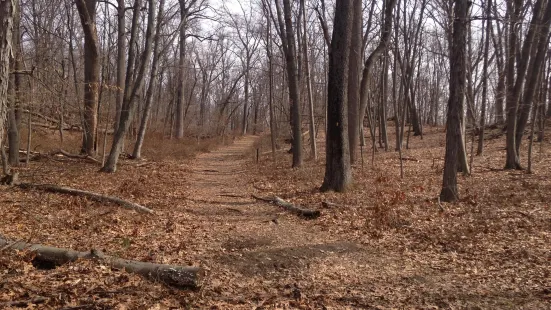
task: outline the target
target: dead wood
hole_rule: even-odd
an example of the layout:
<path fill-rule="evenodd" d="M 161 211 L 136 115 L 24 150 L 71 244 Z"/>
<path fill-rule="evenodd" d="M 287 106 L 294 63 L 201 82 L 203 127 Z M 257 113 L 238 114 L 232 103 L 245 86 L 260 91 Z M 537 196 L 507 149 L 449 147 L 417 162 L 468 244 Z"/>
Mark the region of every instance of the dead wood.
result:
<path fill-rule="evenodd" d="M 166 285 L 178 288 L 197 288 L 201 286 L 202 279 L 204 274 L 202 269 L 198 267 L 188 266 L 181 266 L 161 264 L 128 260 L 117 257 L 105 255 L 100 251 L 92 250 L 89 252 L 83 252 L 37 244 L 32 244 L 24 242 L 12 242 L 0 235 L 0 247 L 10 245 L 9 248 L 22 251 L 27 250 L 35 254 L 33 261 L 34 266 L 50 266 L 54 267 L 58 266 L 81 259 L 96 259 L 113 268 L 121 269 L 131 273 L 139 274 L 150 280 L 160 282 Z"/>
<path fill-rule="evenodd" d="M 267 202 L 272 203 L 290 212 L 304 217 L 311 218 L 318 218 L 322 213 L 318 210 L 305 209 L 294 205 L 293 204 L 282 199 L 276 196 L 272 198 L 264 198 L 252 195 L 253 198 L 258 200 Z"/>
<path fill-rule="evenodd" d="M 100 161 L 88 155 L 72 154 L 62 149 L 57 149 L 59 150 L 55 150 L 49 153 L 50 156 L 54 156 L 61 155 L 69 158 L 76 159 L 84 159 L 92 161 L 99 164 L 100 163 L 102 163 Z"/>
<path fill-rule="evenodd" d="M 14 301 L 4 302 L 0 303 L 0 307 L 27 307 L 30 305 L 35 304 L 42 304 L 48 301 L 49 299 L 50 298 L 40 297 L 36 297 L 31 299 L 25 300 Z"/>
<path fill-rule="evenodd" d="M 342 207 L 341 205 L 327 201 L 323 201 L 325 202 L 322 202 L 322 206 L 325 208 L 337 208 Z"/>
<path fill-rule="evenodd" d="M 420 160 L 414 158 L 406 157 L 402 157 L 402 161 L 407 161 L 420 162 Z"/>
<path fill-rule="evenodd" d="M 92 200 L 100 202 L 108 202 L 116 204 L 128 209 L 135 210 L 139 212 L 148 213 L 153 213 L 153 210 L 135 203 L 124 200 L 117 197 L 103 195 L 91 192 L 71 188 L 48 184 L 41 184 L 23 183 L 18 184 L 14 184 L 17 186 L 24 189 L 33 189 L 40 190 L 48 192 L 66 194 L 70 195 L 77 196 L 85 197 Z"/>

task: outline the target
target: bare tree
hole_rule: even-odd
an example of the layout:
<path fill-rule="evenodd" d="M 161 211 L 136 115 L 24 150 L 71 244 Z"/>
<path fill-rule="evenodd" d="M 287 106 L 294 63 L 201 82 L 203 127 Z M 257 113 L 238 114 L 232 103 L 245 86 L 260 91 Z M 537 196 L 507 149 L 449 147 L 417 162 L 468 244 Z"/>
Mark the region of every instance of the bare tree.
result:
<path fill-rule="evenodd" d="M 6 120 L 6 115 L 8 107 L 8 88 L 9 80 L 10 60 L 12 53 L 12 45 L 13 23 L 14 14 L 17 0 L 5 0 L 0 2 L 0 81 L 0 147 L 2 147 L 2 152 L 4 155 L 3 145 L 4 131 Z"/>
<path fill-rule="evenodd" d="M 442 190 L 440 194 L 440 200 L 446 202 L 452 202 L 459 199 L 459 195 L 457 185 L 457 170 L 459 154 L 462 142 L 461 122 L 461 118 L 463 114 L 463 103 L 465 99 L 466 87 L 466 48 L 469 0 L 455 0 L 452 41 L 452 45 L 450 51 L 450 81 L 449 85 L 450 91 L 448 105 L 447 121 L 446 142 L 445 165 L 444 169 Z"/>
<path fill-rule="evenodd" d="M 353 0 L 340 0 L 336 5 L 334 26 L 329 55 L 329 71 L 327 112 L 328 110 L 326 145 L 326 160 L 325 175 L 321 190 L 326 191 L 334 190 L 340 192 L 345 191 L 352 184 L 352 177 L 350 165 L 349 143 L 348 138 L 348 108 L 347 110 L 348 75 L 353 22 L 352 12 L 354 7 Z"/>
<path fill-rule="evenodd" d="M 148 0 L 148 16 L 145 47 L 141 57 L 140 65 L 137 74 L 134 79 L 134 83 L 132 83 L 132 71 L 134 70 L 132 65 L 135 60 L 135 56 L 136 52 L 134 47 L 137 34 L 139 16 L 141 7 L 141 0 L 134 0 L 133 18 L 129 44 L 130 48 L 126 75 L 125 90 L 123 104 L 118 128 L 115 132 L 110 152 L 106 162 L 100 171 L 107 172 L 115 172 L 117 163 L 122 150 L 123 141 L 132 120 L 135 109 L 137 97 L 141 94 L 144 83 L 145 71 L 148 65 L 151 54 L 152 37 L 155 26 L 155 0 Z"/>
<path fill-rule="evenodd" d="M 84 132 L 83 139 L 82 152 L 91 156 L 95 155 L 95 150 L 97 119 L 97 111 L 99 96 L 100 61 L 99 46 L 96 24 L 96 10 L 97 0 L 76 0 L 75 3 L 78 10 L 84 34 L 84 105 L 83 118 Z"/>
<path fill-rule="evenodd" d="M 149 84 L 148 88 L 146 92 L 145 105 L 136 143 L 135 144 L 132 156 L 135 159 L 141 159 L 141 152 L 151 111 L 152 102 L 154 89 L 159 79 L 158 74 L 158 70 L 160 54 L 160 42 L 162 19 L 164 12 L 164 6 L 165 0 L 160 0 L 155 29 L 155 33 L 153 45 L 153 58 L 150 71 Z"/>
<path fill-rule="evenodd" d="M 283 14 L 279 0 L 276 0 L 276 6 L 277 16 L 279 27 L 279 33 L 282 43 L 282 47 L 286 60 L 287 76 L 289 91 L 289 96 L 291 111 L 292 137 L 292 144 L 293 160 L 292 167 L 300 167 L 303 161 L 302 154 L 302 136 L 300 108 L 300 96 L 298 80 L 297 52 L 295 38 L 295 33 L 293 25 L 291 4 L 290 0 L 283 0 Z"/>

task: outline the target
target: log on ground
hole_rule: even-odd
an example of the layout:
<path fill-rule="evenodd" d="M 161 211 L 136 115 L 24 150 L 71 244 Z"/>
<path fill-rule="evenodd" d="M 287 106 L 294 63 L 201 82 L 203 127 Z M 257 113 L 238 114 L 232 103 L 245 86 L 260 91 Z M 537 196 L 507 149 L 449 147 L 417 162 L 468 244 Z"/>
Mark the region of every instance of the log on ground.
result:
<path fill-rule="evenodd" d="M 200 287 L 202 283 L 204 272 L 200 267 L 170 265 L 122 259 L 122 258 L 106 255 L 99 251 L 93 250 L 89 252 L 81 252 L 73 250 L 23 242 L 13 242 L 0 235 L 0 248 L 7 248 L 24 251 L 27 250 L 35 254 L 33 261 L 33 265 L 47 269 L 54 268 L 61 265 L 81 259 L 95 259 L 113 268 L 124 270 L 130 273 L 138 274 L 150 280 L 162 283 L 169 286 L 183 289 L 188 288 L 195 289 Z"/>
<path fill-rule="evenodd" d="M 139 212 L 148 213 L 153 213 L 153 210 L 135 203 L 124 200 L 117 197 L 103 195 L 87 191 L 54 185 L 48 184 L 39 184 L 25 183 L 21 183 L 16 186 L 25 189 L 33 189 L 40 190 L 48 192 L 66 194 L 70 195 L 77 196 L 85 197 L 92 200 L 100 202 L 107 202 L 114 203 L 128 209 L 135 210 Z"/>
<path fill-rule="evenodd" d="M 296 206 L 293 204 L 284 200 L 277 196 L 272 197 L 268 198 L 264 198 L 252 195 L 253 198 L 263 201 L 272 203 L 292 213 L 308 218 L 318 218 L 321 214 L 320 210 L 315 210 L 307 209 Z"/>

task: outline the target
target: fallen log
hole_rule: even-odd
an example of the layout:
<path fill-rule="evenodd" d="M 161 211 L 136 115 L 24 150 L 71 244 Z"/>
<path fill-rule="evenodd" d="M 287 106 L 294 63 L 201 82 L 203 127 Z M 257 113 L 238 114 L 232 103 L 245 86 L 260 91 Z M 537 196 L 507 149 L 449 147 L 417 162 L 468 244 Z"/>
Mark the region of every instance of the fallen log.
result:
<path fill-rule="evenodd" d="M 282 199 L 276 196 L 269 198 L 264 198 L 252 195 L 253 198 L 258 200 L 267 202 L 272 203 L 292 213 L 308 218 L 318 218 L 322 213 L 318 210 L 305 209 L 294 205 L 293 204 Z"/>
<path fill-rule="evenodd" d="M 52 268 L 81 259 L 94 259 L 113 268 L 124 270 L 130 273 L 138 274 L 150 280 L 181 289 L 188 288 L 195 289 L 201 287 L 204 272 L 201 268 L 192 266 L 183 266 L 160 264 L 130 260 L 120 258 L 103 254 L 101 251 L 93 250 L 89 252 L 81 252 L 73 250 L 23 242 L 13 242 L 0 235 L 0 247 L 8 246 L 12 249 L 23 251 L 27 250 L 35 254 L 32 265 Z"/>
<path fill-rule="evenodd" d="M 61 155 L 69 158 L 76 159 L 82 159 L 89 160 L 96 163 L 101 163 L 100 161 L 88 155 L 86 155 L 72 154 L 62 149 L 57 149 L 59 150 L 55 150 L 49 153 L 50 156 L 54 156 Z"/>
<path fill-rule="evenodd" d="M 153 210 L 138 204 L 121 199 L 117 197 L 103 195 L 91 192 L 71 188 L 48 184 L 19 183 L 20 184 L 13 184 L 23 189 L 33 189 L 40 190 L 48 192 L 66 194 L 76 196 L 85 197 L 92 200 L 100 202 L 108 202 L 116 204 L 128 209 L 134 210 L 140 212 L 153 214 Z"/>
<path fill-rule="evenodd" d="M 6 307 L 27 307 L 30 305 L 36 305 L 45 303 L 50 300 L 49 299 L 44 297 L 36 297 L 31 299 L 25 300 L 14 301 L 4 302 L 0 303 L 1 308 Z"/>

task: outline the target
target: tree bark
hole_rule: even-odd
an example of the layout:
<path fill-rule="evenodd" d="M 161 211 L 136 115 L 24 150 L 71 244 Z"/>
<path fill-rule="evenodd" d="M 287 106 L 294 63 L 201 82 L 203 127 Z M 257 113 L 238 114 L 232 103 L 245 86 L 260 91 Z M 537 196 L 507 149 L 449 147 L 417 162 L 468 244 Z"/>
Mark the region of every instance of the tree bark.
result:
<path fill-rule="evenodd" d="M 8 161 L 11 166 L 18 166 L 20 161 L 19 156 L 20 134 L 19 129 L 21 121 L 21 78 L 22 64 L 21 60 L 22 56 L 21 52 L 20 23 L 20 18 L 21 14 L 19 0 L 13 2 L 13 38 L 12 36 L 13 43 L 12 47 L 13 55 L 13 66 L 15 73 L 12 80 L 13 82 L 12 89 L 13 99 L 9 107 L 8 116 L 8 142 L 9 148 Z"/>
<path fill-rule="evenodd" d="M 293 157 L 293 161 L 292 166 L 293 168 L 302 166 L 303 161 L 302 148 L 302 135 L 300 107 L 300 98 L 297 62 L 296 58 L 297 52 L 294 32 L 293 29 L 292 12 L 290 0 L 283 0 L 283 10 L 285 29 L 285 40 L 287 48 L 285 50 L 285 55 L 287 67 L 288 82 L 289 90 L 289 97 L 291 109 L 291 120 L 293 137 L 292 141 Z"/>
<path fill-rule="evenodd" d="M 309 125 L 311 155 L 313 160 L 317 160 L 318 156 L 316 137 L 315 113 L 312 87 L 311 76 L 308 42 L 308 34 L 306 20 L 306 15 L 305 0 L 301 0 L 301 3 L 303 15 L 302 25 L 304 33 L 303 38 L 303 48 L 305 67 L 305 73 L 308 99 L 309 115 Z"/>
<path fill-rule="evenodd" d="M 391 34 L 393 20 L 392 15 L 393 10 L 397 0 L 386 0 L 385 5 L 384 21 L 380 43 L 365 61 L 362 75 L 360 93 L 360 100 L 359 121 L 363 123 L 368 103 L 368 97 L 369 81 L 371 78 L 371 69 L 382 53 L 387 49 Z"/>
<path fill-rule="evenodd" d="M 157 17 L 153 51 L 153 58 L 151 66 L 149 84 L 146 94 L 145 105 L 136 143 L 133 152 L 133 159 L 141 159 L 141 151 L 143 144 L 151 111 L 153 92 L 154 94 L 155 85 L 160 80 L 157 76 L 159 59 L 161 55 L 159 54 L 162 20 L 165 0 L 159 0 L 159 7 Z"/>
<path fill-rule="evenodd" d="M 119 124 L 114 136 L 110 152 L 104 167 L 100 170 L 103 172 L 115 172 L 117 163 L 121 152 L 124 139 L 134 115 L 136 104 L 136 100 L 142 93 L 144 83 L 145 71 L 148 65 L 149 60 L 151 56 L 152 35 L 154 26 L 155 12 L 154 0 L 148 0 L 148 18 L 144 51 L 141 56 L 140 66 L 133 85 L 131 85 L 132 67 L 132 63 L 134 62 L 135 52 L 133 49 L 137 35 L 138 22 L 141 5 L 141 0 L 135 0 L 134 5 L 134 12 L 130 43 L 129 61 L 126 74 L 126 86 L 123 107 Z"/>
<path fill-rule="evenodd" d="M 116 81 L 117 85 L 116 106 L 115 110 L 116 110 L 114 126 L 114 130 L 116 131 L 119 125 L 120 117 L 123 103 L 125 84 L 126 53 L 126 17 L 125 0 L 117 0 L 117 74 Z"/>
<path fill-rule="evenodd" d="M 515 138 L 515 146 L 517 157 L 520 157 L 520 147 L 533 103 L 532 102 L 536 93 L 541 77 L 542 68 L 545 63 L 545 58 L 549 41 L 549 34 L 551 22 L 551 2 L 548 2 L 544 15 L 535 30 L 534 42 L 539 43 L 532 47 L 529 65 L 527 71 L 526 80 L 523 97 L 519 107 Z"/>
<path fill-rule="evenodd" d="M 507 78 L 507 98 L 506 102 L 507 116 L 506 155 L 505 169 L 522 169 L 516 147 L 517 118 L 518 114 L 518 106 L 522 91 L 530 58 L 530 53 L 536 32 L 536 28 L 543 1 L 544 0 L 538 0 L 535 5 L 531 23 L 527 32 L 521 51 L 517 55 L 518 49 L 517 45 L 519 38 L 518 22 L 523 8 L 523 0 L 514 0 L 513 3 L 508 2 L 507 5 L 510 20 L 509 39 Z M 515 68 L 517 69 L 515 81 Z M 515 67 L 515 60 L 518 58 L 517 62 Z"/>
<path fill-rule="evenodd" d="M 175 129 L 175 133 L 176 139 L 183 139 L 184 135 L 185 102 L 185 68 L 186 46 L 186 23 L 187 15 L 186 0 L 179 0 L 180 8 L 180 15 L 181 19 L 179 45 L 178 74 L 178 89 L 175 113 L 176 123 Z"/>
<path fill-rule="evenodd" d="M 327 116 L 326 156 L 325 175 L 323 183 L 321 187 L 321 191 L 332 191 L 342 192 L 348 189 L 352 182 L 352 177 L 350 165 L 349 140 L 348 137 L 348 111 L 347 106 L 348 94 L 348 74 L 349 66 L 350 46 L 352 38 L 353 10 L 353 0 L 339 0 L 336 5 L 335 17 L 333 34 L 329 54 L 329 62 Z"/>
<path fill-rule="evenodd" d="M 487 0 L 486 5 L 486 16 L 487 18 L 485 26 L 484 51 L 483 62 L 482 91 L 482 95 L 480 123 L 480 128 L 477 151 L 477 155 L 482 155 L 484 147 L 484 139 L 486 120 L 487 93 L 488 87 L 488 76 L 489 56 L 489 52 L 490 30 L 492 26 L 491 19 L 490 19 L 492 4 L 492 0 Z"/>
<path fill-rule="evenodd" d="M 0 1 L 0 76 L 0 146 L 3 147 L 4 130 L 5 126 L 6 116 L 8 108 L 8 94 L 9 80 L 10 60 L 12 52 L 13 19 L 14 19 L 15 4 L 13 0 Z"/>
<path fill-rule="evenodd" d="M 75 2 L 80 18 L 84 34 L 84 108 L 83 112 L 84 124 L 84 129 L 82 152 L 90 156 L 95 156 L 95 143 L 96 137 L 98 97 L 100 70 L 99 44 L 96 26 L 96 8 L 97 0 L 76 0 Z"/>
<path fill-rule="evenodd" d="M 354 0 L 353 5 L 354 9 L 353 14 L 352 35 L 350 49 L 349 77 L 348 80 L 348 135 L 350 151 L 350 160 L 351 164 L 355 163 L 357 159 L 358 148 L 359 144 L 360 122 L 359 124 L 360 94 L 360 88 L 361 84 L 360 73 L 362 63 L 363 47 L 363 35 L 362 31 L 363 25 L 363 19 L 362 15 L 363 11 L 363 0 Z"/>
<path fill-rule="evenodd" d="M 463 114 L 463 104 L 465 99 L 466 83 L 466 39 L 467 29 L 469 0 L 455 0 L 452 45 L 450 51 L 450 95 L 448 104 L 446 142 L 445 163 L 442 190 L 440 194 L 440 200 L 446 202 L 452 202 L 459 199 L 459 195 L 457 185 L 457 175 L 458 157 L 460 150 L 462 141 L 461 124 L 461 117 Z"/>

